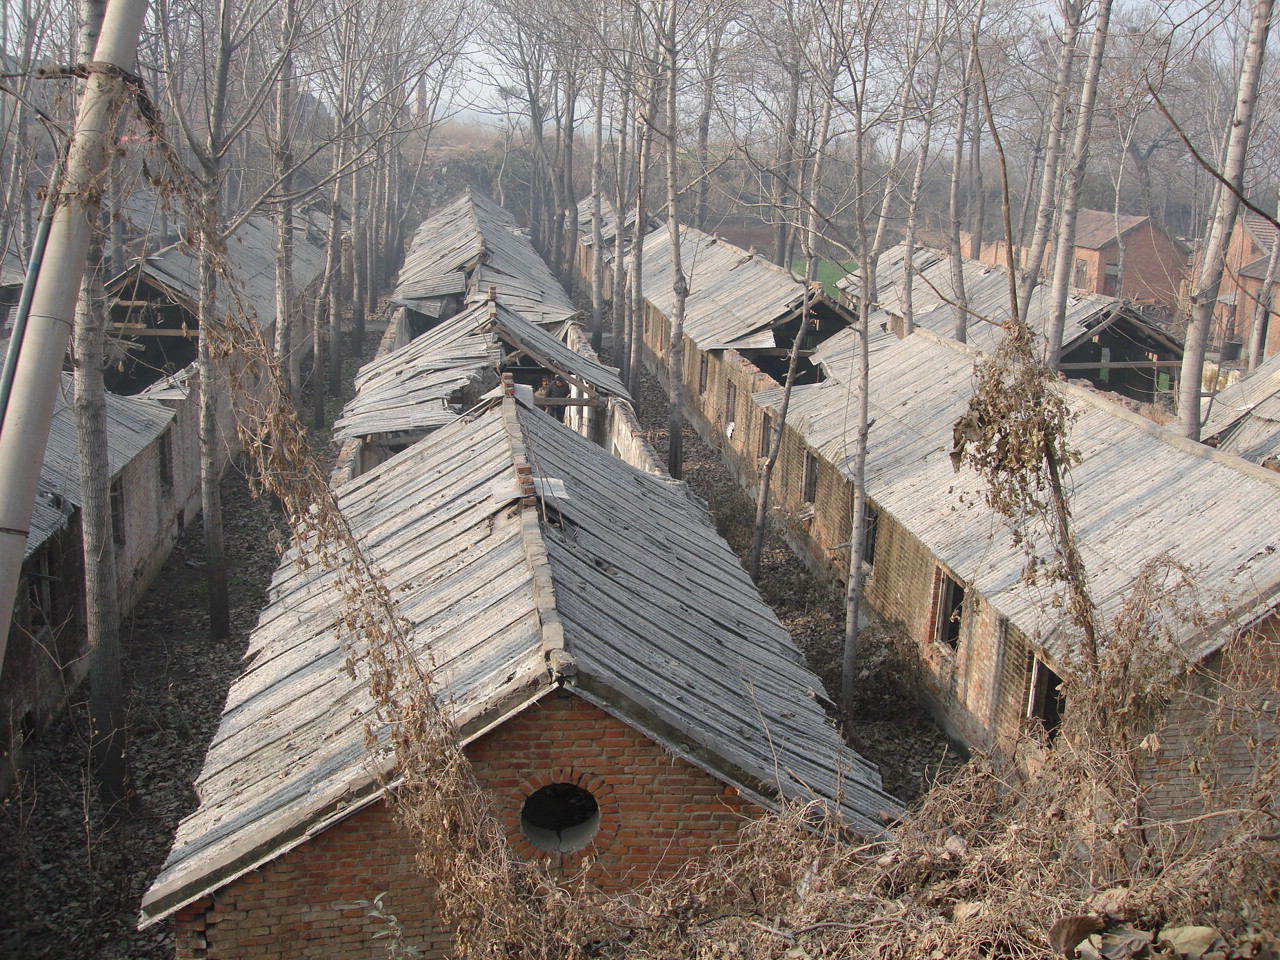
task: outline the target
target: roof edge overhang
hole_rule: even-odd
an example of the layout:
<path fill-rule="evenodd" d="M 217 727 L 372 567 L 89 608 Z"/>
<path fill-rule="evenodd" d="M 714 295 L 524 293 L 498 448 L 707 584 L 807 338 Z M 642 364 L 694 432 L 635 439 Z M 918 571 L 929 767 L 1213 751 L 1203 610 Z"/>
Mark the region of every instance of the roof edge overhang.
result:
<path fill-rule="evenodd" d="M 781 787 L 729 761 L 705 744 L 701 743 L 688 732 L 674 725 L 613 684 L 579 669 L 577 677 L 565 686 L 569 690 L 632 727 L 674 755 L 697 767 L 714 778 L 737 790 L 740 794 L 765 810 L 778 812 L 787 799 L 787 794 Z M 850 829 L 862 835 L 877 835 L 883 832 L 883 825 L 839 799 L 820 795 L 815 791 L 800 799 L 816 801 L 838 814 Z M 883 799 L 888 812 L 899 813 L 904 809 L 899 801 L 881 789 L 877 791 Z"/>

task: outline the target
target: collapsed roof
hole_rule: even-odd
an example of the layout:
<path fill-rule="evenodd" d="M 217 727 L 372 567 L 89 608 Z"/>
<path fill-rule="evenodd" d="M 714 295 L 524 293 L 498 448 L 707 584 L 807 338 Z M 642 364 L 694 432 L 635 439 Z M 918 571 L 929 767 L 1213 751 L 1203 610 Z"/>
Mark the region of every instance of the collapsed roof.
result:
<path fill-rule="evenodd" d="M 630 399 L 615 369 L 574 351 L 545 329 L 533 324 L 501 302 L 486 301 L 476 304 L 411 340 L 408 344 L 363 366 L 356 378 L 356 393 L 335 425 L 335 439 L 344 440 L 371 434 L 431 430 L 455 419 L 462 413 L 450 407 L 451 398 L 468 384 L 478 384 L 487 377 L 496 383 L 496 375 L 509 356 L 526 355 L 539 365 L 580 385 L 585 391 Z"/>
<path fill-rule="evenodd" d="M 486 301 L 492 288 L 504 304 L 535 324 L 557 324 L 579 315 L 568 295 L 506 210 L 469 188 L 461 196 L 424 221 L 417 230 L 402 267 L 391 301 L 432 317 L 441 317 L 445 297 L 460 296 L 463 304 L 470 305 Z"/>

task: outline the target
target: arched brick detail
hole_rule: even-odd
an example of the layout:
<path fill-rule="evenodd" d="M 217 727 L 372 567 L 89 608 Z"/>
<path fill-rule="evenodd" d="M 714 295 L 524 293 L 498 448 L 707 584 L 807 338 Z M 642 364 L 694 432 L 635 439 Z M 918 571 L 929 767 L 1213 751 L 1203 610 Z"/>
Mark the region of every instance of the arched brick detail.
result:
<path fill-rule="evenodd" d="M 619 823 L 619 815 L 613 786 L 606 777 L 593 770 L 576 767 L 555 766 L 545 771 L 530 775 L 508 794 L 504 807 L 504 823 L 509 843 L 518 856 L 528 859 L 544 859 L 556 856 L 535 846 L 525 837 L 521 824 L 521 815 L 526 800 L 539 789 L 557 783 L 569 783 L 591 793 L 599 806 L 600 818 L 599 827 L 589 843 L 579 850 L 557 856 L 561 864 L 575 863 L 603 852 L 609 848 L 617 834 Z"/>

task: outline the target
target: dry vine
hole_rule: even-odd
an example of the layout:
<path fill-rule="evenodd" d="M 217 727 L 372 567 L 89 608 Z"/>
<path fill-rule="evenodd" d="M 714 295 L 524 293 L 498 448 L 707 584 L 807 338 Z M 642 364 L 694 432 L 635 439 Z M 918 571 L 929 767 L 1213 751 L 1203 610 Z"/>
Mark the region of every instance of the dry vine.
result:
<path fill-rule="evenodd" d="M 231 382 L 241 440 L 252 459 L 258 484 L 282 502 L 302 562 L 340 571 L 340 631 L 350 651 L 347 669 L 366 678 L 377 709 L 367 724 L 367 744 L 397 815 L 417 840 L 420 867 L 436 882 L 438 917 L 454 935 L 456 955 L 470 957 L 888 958 L 1054 957 L 1049 931 L 1054 920 L 1085 916 L 1085 927 L 1104 921 L 1153 932 L 1171 924 L 1210 920 L 1230 936 L 1235 957 L 1277 956 L 1280 876 L 1274 845 L 1277 748 L 1274 732 L 1257 732 L 1279 696 L 1280 678 L 1259 675 L 1258 663 L 1275 662 L 1274 641 L 1255 635 L 1241 637 L 1231 670 L 1201 679 L 1225 705 L 1201 744 L 1208 757 L 1224 734 L 1244 735 L 1255 751 L 1258 773 L 1241 798 L 1206 784 L 1203 814 L 1183 823 L 1151 814 L 1141 767 L 1157 749 L 1173 683 L 1196 668 L 1178 659 L 1168 622 L 1200 615 L 1186 592 L 1188 573 L 1164 562 L 1147 568 L 1115 621 L 1100 629 L 1071 535 L 1062 473 L 1075 459 L 1066 441 L 1071 416 L 1045 369 L 1032 362 L 1025 327 L 979 372 L 974 404 L 957 427 L 957 453 L 991 480 L 990 502 L 1014 520 L 1023 538 L 1049 535 L 1057 551 L 1055 568 L 1027 573 L 1068 583 L 1071 619 L 1092 641 L 1068 690 L 1071 706 L 1051 751 L 1031 736 L 1007 764 L 979 756 L 876 842 L 860 845 L 808 808 L 789 808 L 744 824 L 738 844 L 688 865 L 676 878 L 621 894 L 603 894 L 592 883 L 589 862 L 570 875 L 514 856 L 489 796 L 478 786 L 449 715 L 434 697 L 432 669 L 415 655 L 410 628 L 344 520 L 286 392 L 277 359 L 234 295 L 231 317 L 204 330 Z M 235 289 L 223 257 L 218 267 L 229 289 Z"/>

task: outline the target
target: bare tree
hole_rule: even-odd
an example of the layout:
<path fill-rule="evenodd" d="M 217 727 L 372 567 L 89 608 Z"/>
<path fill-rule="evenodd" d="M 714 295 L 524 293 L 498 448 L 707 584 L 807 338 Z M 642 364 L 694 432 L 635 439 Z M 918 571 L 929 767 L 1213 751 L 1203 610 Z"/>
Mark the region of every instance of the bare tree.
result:
<path fill-rule="evenodd" d="M 1205 243 L 1201 253 L 1191 296 L 1191 317 L 1187 332 L 1181 374 L 1178 411 L 1179 429 L 1184 436 L 1198 440 L 1200 436 L 1202 381 L 1207 342 L 1224 270 L 1226 248 L 1234 228 L 1244 185 L 1244 179 L 1257 94 L 1261 81 L 1274 0 L 1254 0 L 1251 6 L 1251 21 L 1244 55 L 1241 62 L 1236 87 L 1236 99 L 1212 218 Z"/>

